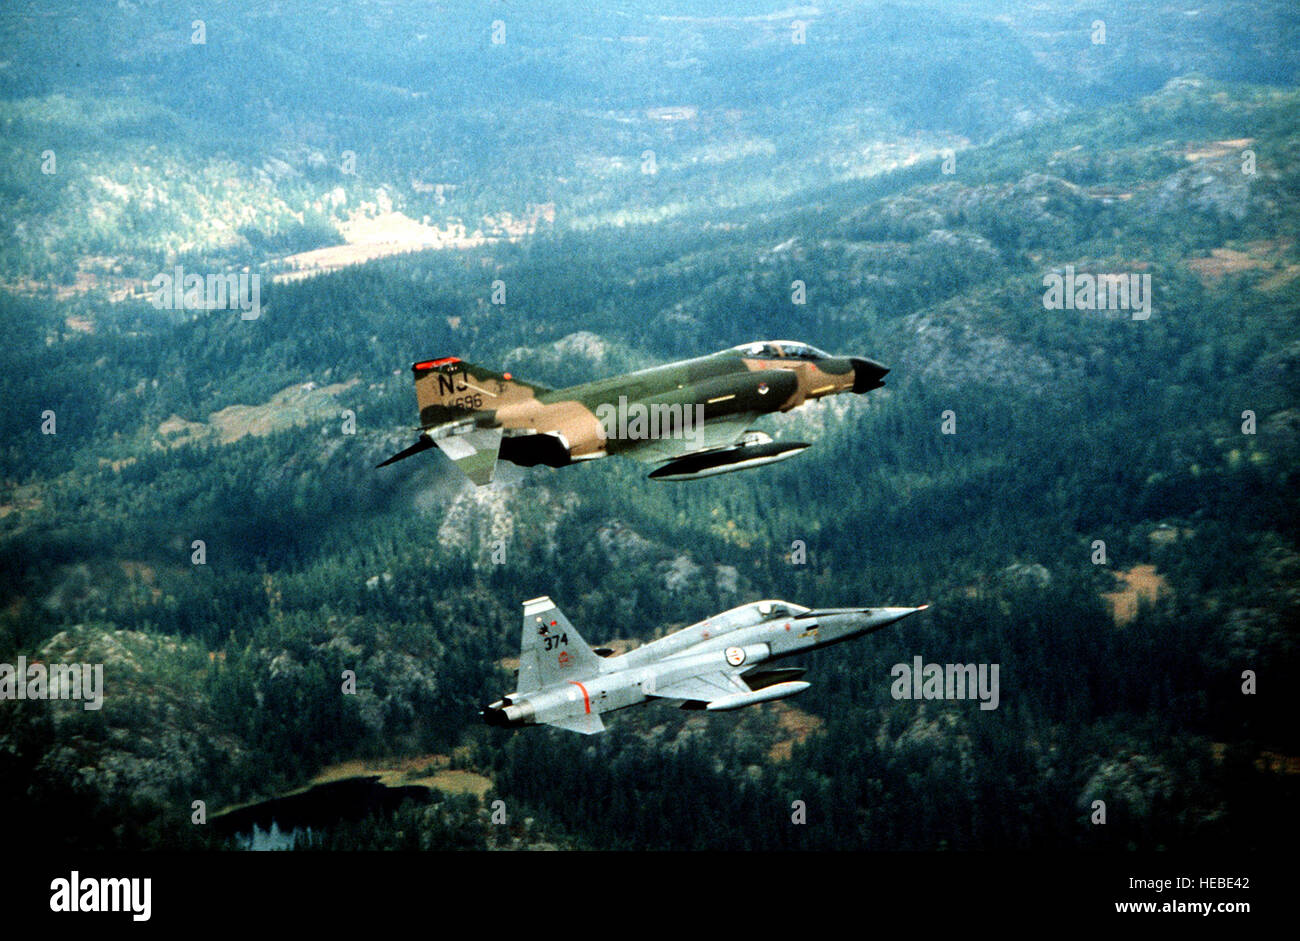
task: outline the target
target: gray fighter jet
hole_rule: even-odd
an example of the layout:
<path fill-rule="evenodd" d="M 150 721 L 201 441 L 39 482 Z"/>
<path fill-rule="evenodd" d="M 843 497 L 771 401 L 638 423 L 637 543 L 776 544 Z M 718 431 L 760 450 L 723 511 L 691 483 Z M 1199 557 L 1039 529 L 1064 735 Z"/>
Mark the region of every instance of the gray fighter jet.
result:
<path fill-rule="evenodd" d="M 656 699 L 676 701 L 684 708 L 724 711 L 792 696 L 808 688 L 801 668 L 771 668 L 771 661 L 875 631 L 928 607 L 841 608 L 813 610 L 783 601 L 765 600 L 739 606 L 618 656 L 607 648 L 591 648 L 549 597 L 539 597 L 523 604 L 523 629 L 517 691 L 486 707 L 481 714 L 489 725 L 508 727 L 547 724 L 589 735 L 605 730 L 601 714 Z"/>

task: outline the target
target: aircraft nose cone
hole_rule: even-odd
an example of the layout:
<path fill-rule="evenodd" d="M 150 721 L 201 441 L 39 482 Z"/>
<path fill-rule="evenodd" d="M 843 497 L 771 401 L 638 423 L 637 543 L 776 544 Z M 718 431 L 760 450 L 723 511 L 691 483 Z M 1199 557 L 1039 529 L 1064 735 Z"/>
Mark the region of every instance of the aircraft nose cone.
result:
<path fill-rule="evenodd" d="M 801 619 L 807 618 L 815 622 L 820 637 L 825 641 L 832 641 L 874 632 L 925 609 L 928 605 L 917 607 L 875 607 L 820 609 L 800 615 Z"/>
<path fill-rule="evenodd" d="M 880 387 L 884 385 L 883 377 L 889 372 L 889 368 L 871 359 L 854 357 L 850 360 L 854 370 L 854 377 L 853 392 L 861 394 Z"/>
<path fill-rule="evenodd" d="M 887 618 L 891 621 L 898 620 L 913 614 L 927 609 L 929 604 L 915 607 L 887 607 L 874 609 L 873 613 L 877 616 Z"/>
<path fill-rule="evenodd" d="M 924 605 L 917 607 L 885 607 L 865 609 L 860 614 L 862 627 L 867 631 L 874 631 L 880 629 L 926 609 L 929 605 Z"/>

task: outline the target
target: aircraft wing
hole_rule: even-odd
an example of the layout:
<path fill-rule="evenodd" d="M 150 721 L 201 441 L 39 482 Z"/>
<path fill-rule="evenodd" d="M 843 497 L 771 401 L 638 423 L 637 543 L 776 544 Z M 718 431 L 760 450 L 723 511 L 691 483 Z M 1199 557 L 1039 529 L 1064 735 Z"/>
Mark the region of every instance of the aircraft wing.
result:
<path fill-rule="evenodd" d="M 738 443 L 758 416 L 758 413 L 742 413 L 737 415 L 711 420 L 691 435 L 678 438 L 667 438 L 649 439 L 637 447 L 624 453 L 638 462 L 654 463 L 670 460 L 706 451 L 729 447 Z"/>
<path fill-rule="evenodd" d="M 651 695 L 660 698 L 709 702 L 738 693 L 751 693 L 751 689 L 737 673 L 717 670 L 680 680 L 646 691 Z"/>

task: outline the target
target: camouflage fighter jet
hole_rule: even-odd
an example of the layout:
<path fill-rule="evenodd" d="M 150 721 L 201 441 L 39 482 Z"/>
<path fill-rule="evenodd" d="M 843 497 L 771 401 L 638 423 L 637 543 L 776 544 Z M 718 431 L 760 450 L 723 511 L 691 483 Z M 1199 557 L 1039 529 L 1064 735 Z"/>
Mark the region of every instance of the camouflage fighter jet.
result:
<path fill-rule="evenodd" d="M 839 608 L 815 610 L 773 599 L 739 606 L 616 657 L 609 648 L 591 648 L 548 596 L 525 602 L 517 691 L 487 706 L 481 713 L 488 725 L 507 727 L 545 724 L 589 735 L 605 730 L 601 714 L 656 699 L 676 701 L 684 708 L 725 711 L 798 694 L 809 687 L 802 668 L 772 668 L 772 661 L 876 631 L 928 607 Z"/>
<path fill-rule="evenodd" d="M 809 446 L 806 442 L 774 441 L 769 434 L 748 427 L 760 415 L 790 409 L 823 396 L 851 391 L 860 394 L 882 387 L 887 368 L 868 358 L 834 357 L 798 341 L 753 342 L 709 355 L 554 391 L 453 357 L 417 362 L 412 366 L 421 428 L 417 442 L 377 466 L 382 467 L 437 445 L 477 486 L 491 483 L 498 459 L 526 467 L 542 464 L 556 467 L 621 453 L 660 466 L 648 475 L 656 479 L 690 479 L 728 472 L 790 458 Z"/>

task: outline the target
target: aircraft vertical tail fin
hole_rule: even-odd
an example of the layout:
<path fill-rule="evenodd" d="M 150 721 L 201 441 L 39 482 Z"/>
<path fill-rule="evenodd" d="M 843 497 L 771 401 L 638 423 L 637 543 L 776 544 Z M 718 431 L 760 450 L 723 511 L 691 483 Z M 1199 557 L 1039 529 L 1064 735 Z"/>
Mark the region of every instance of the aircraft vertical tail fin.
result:
<path fill-rule="evenodd" d="M 495 412 L 503 406 L 529 398 L 546 391 L 545 387 L 517 380 L 508 373 L 501 373 L 466 362 L 454 356 L 414 363 L 412 369 L 421 427 L 426 429 L 468 417 L 477 412 Z"/>
<path fill-rule="evenodd" d="M 518 692 L 524 693 L 567 680 L 581 680 L 599 673 L 600 659 L 549 597 L 544 596 L 524 602 Z"/>
<path fill-rule="evenodd" d="M 492 482 L 503 438 L 502 430 L 494 415 L 504 406 L 527 401 L 548 390 L 541 386 L 516 380 L 508 373 L 498 373 L 451 356 L 413 363 L 412 370 L 422 433 L 416 443 L 378 465 L 383 467 L 437 445 L 475 484 L 481 486 Z"/>

